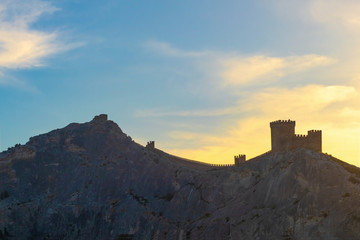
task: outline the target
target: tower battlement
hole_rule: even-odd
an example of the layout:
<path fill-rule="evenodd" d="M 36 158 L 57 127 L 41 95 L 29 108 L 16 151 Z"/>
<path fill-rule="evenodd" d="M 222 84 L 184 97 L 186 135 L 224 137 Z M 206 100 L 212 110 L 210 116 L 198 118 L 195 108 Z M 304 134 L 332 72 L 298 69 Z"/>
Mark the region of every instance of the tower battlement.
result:
<path fill-rule="evenodd" d="M 302 147 L 310 149 L 315 151 L 322 152 L 322 130 L 309 130 L 307 135 L 295 134 L 295 121 L 289 120 L 278 120 L 270 123 L 271 131 L 271 141 L 272 151 L 284 151 L 291 150 Z"/>
<path fill-rule="evenodd" d="M 270 123 L 270 127 L 277 126 L 281 125 L 279 126 L 281 126 L 285 124 L 294 125 L 295 127 L 295 121 L 293 121 L 289 119 L 290 120 L 279 120 L 271 122 Z"/>
<path fill-rule="evenodd" d="M 309 129 L 308 134 L 312 133 L 310 134 L 315 133 L 320 133 L 323 131 L 321 130 L 310 130 Z"/>

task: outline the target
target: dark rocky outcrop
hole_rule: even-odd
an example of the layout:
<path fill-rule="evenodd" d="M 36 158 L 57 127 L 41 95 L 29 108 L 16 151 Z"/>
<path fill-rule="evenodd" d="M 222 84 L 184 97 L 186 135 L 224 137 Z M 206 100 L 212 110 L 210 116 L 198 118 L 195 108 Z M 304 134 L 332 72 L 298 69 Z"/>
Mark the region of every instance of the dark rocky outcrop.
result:
<path fill-rule="evenodd" d="M 234 167 L 218 168 L 172 156 L 156 149 L 146 148 L 134 142 L 113 122 L 102 116 L 88 123 L 80 124 L 73 123 L 62 129 L 55 130 L 32 138 L 24 145 L 19 145 L 0 154 L 0 239 L 270 239 L 328 239 L 360 239 L 360 170 L 330 156 L 304 149 L 299 149 L 292 151 L 265 154 Z"/>

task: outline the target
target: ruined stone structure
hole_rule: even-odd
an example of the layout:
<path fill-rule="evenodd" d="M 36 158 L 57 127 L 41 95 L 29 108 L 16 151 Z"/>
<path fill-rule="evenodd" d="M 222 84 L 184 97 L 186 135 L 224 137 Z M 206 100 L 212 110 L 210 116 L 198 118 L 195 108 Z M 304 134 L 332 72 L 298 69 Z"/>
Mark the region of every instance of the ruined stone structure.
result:
<path fill-rule="evenodd" d="M 278 151 L 285 151 L 292 150 L 297 148 L 301 148 L 301 147 L 310 149 L 318 152 L 322 152 L 322 134 L 321 130 L 312 130 L 308 131 L 308 135 L 295 135 L 295 121 L 287 120 L 279 120 L 270 123 L 271 131 L 271 151 L 275 152 Z"/>
<path fill-rule="evenodd" d="M 95 116 L 93 119 L 93 121 L 97 121 L 101 122 L 109 120 L 108 119 L 108 115 L 106 114 L 102 114 Z"/>
<path fill-rule="evenodd" d="M 147 142 L 146 148 L 149 148 L 154 149 L 155 147 L 155 142 L 154 141 L 151 141 Z"/>
<path fill-rule="evenodd" d="M 235 166 L 239 166 L 240 164 L 245 162 L 246 160 L 246 155 L 243 155 L 241 154 L 237 156 L 234 156 Z"/>

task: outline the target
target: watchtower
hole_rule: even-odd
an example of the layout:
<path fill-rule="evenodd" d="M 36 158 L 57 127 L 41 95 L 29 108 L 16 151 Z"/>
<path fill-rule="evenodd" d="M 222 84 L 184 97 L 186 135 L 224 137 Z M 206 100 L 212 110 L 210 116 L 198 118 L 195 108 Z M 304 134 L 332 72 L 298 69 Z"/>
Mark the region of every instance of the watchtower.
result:
<path fill-rule="evenodd" d="M 155 142 L 154 141 L 150 141 L 148 142 L 147 143 L 146 148 L 154 149 L 155 147 Z"/>
<path fill-rule="evenodd" d="M 239 166 L 240 164 L 245 162 L 246 160 L 246 155 L 241 155 L 241 154 L 237 156 L 234 156 L 235 166 Z"/>
<path fill-rule="evenodd" d="M 295 121 L 287 120 L 280 120 L 276 121 L 270 122 L 271 134 L 271 147 L 272 151 L 284 151 L 292 149 L 293 144 L 292 144 L 294 136 L 295 136 Z"/>
<path fill-rule="evenodd" d="M 308 131 L 308 144 L 307 144 L 309 149 L 311 149 L 315 151 L 322 152 L 322 131 L 320 130 L 312 130 Z"/>

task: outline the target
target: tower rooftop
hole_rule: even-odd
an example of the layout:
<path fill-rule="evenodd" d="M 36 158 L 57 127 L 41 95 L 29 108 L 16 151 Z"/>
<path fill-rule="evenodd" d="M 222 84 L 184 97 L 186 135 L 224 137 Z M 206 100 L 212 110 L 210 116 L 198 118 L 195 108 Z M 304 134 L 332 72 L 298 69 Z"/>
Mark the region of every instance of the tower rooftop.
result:
<path fill-rule="evenodd" d="M 270 122 L 270 126 L 280 125 L 287 124 L 292 124 L 290 125 L 294 124 L 295 126 L 295 121 L 289 119 L 287 120 L 278 120 Z"/>

